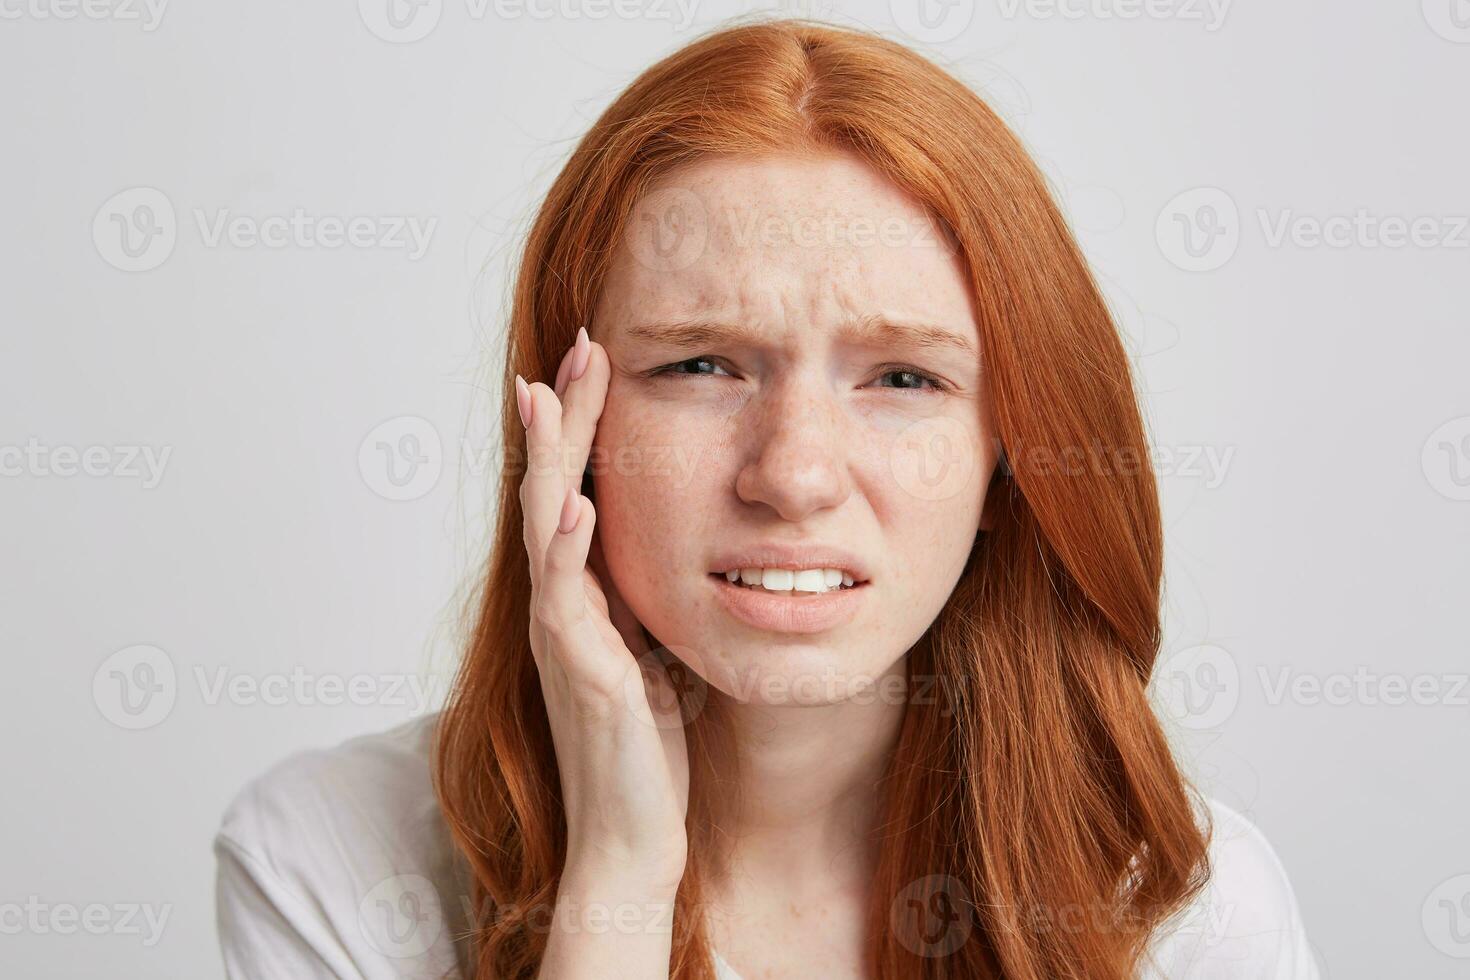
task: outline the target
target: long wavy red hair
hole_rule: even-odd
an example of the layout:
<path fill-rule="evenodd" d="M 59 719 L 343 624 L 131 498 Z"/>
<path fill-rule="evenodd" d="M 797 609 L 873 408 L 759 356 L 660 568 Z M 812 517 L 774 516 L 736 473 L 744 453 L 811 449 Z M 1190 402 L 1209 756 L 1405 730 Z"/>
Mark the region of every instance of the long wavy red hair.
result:
<path fill-rule="evenodd" d="M 529 640 L 530 580 L 517 490 L 525 465 L 512 377 L 550 379 L 579 326 L 589 323 L 611 255 L 641 194 L 670 170 L 705 154 L 853 152 L 921 202 L 959 249 L 972 281 L 995 431 L 1008 459 L 990 488 L 994 518 L 944 609 L 908 657 L 909 674 L 939 678 L 935 703 L 910 703 L 881 793 L 881 859 L 873 887 L 866 955 L 876 975 L 887 978 L 1121 978 L 1133 975 L 1158 925 L 1195 895 L 1207 874 L 1206 833 L 1144 692 L 1160 644 L 1161 524 L 1157 493 L 1127 357 L 1102 296 L 1039 172 L 1015 136 L 973 91 L 928 60 L 880 36 L 801 20 L 746 22 L 699 38 L 644 72 L 598 119 L 555 180 L 529 233 L 515 285 L 502 387 L 504 456 L 493 545 L 468 649 L 438 729 L 434 784 L 452 836 L 473 874 L 474 907 L 481 910 L 470 944 L 475 977 L 497 980 L 534 977 L 547 940 L 545 921 L 526 912 L 553 903 L 567 843 L 557 767 Z M 712 833 L 702 815 L 713 788 L 708 757 L 718 713 L 705 711 L 691 723 L 690 855 L 675 918 L 670 976 L 682 980 L 714 976 L 700 905 Z M 966 941 L 935 946 L 914 916 L 948 915 Z"/>

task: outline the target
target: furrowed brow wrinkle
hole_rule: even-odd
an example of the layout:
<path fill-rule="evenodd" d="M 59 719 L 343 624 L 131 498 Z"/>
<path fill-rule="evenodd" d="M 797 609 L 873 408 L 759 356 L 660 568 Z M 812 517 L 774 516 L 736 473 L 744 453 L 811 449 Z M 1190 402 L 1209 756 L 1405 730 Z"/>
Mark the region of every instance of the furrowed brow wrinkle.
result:
<path fill-rule="evenodd" d="M 872 316 L 849 322 L 843 329 L 848 335 L 876 343 L 885 343 L 897 346 L 910 346 L 923 350 L 951 349 L 970 357 L 976 357 L 975 348 L 967 337 L 937 326 L 923 323 L 906 323 L 879 316 Z"/>
<path fill-rule="evenodd" d="M 723 341 L 760 342 L 763 338 L 762 332 L 749 326 L 698 319 L 667 321 L 634 325 L 627 330 L 630 337 L 668 344 L 672 346 L 694 348 L 707 346 Z"/>
<path fill-rule="evenodd" d="M 839 329 L 840 334 L 869 343 L 930 350 L 950 349 L 970 357 L 978 356 L 968 337 L 943 328 L 923 323 L 905 323 L 879 315 L 846 322 Z M 732 341 L 754 344 L 764 339 L 761 331 L 747 325 L 696 319 L 668 321 L 632 325 L 628 331 L 630 337 L 662 343 L 681 348 L 697 348 Z"/>

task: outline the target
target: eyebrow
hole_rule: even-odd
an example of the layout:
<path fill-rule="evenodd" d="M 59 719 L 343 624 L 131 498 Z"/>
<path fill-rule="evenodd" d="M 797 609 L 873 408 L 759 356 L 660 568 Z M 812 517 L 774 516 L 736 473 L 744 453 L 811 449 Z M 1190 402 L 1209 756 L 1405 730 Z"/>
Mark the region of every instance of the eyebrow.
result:
<path fill-rule="evenodd" d="M 873 315 L 844 322 L 837 331 L 845 339 L 877 345 L 905 346 L 926 351 L 951 351 L 973 359 L 979 355 L 968 338 L 946 329 L 925 323 L 901 322 L 882 315 Z M 680 349 L 695 349 L 733 342 L 757 346 L 767 341 L 764 332 L 748 324 L 735 324 L 703 319 L 683 319 L 631 325 L 626 330 L 629 337 L 663 344 Z"/>

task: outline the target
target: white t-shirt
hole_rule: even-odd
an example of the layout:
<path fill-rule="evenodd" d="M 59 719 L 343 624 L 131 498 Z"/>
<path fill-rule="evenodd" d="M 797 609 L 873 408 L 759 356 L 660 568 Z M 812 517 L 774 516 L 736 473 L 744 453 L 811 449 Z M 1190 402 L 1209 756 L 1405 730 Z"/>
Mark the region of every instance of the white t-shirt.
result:
<path fill-rule="evenodd" d="M 217 860 L 217 925 L 227 975 L 234 980 L 349 978 L 365 980 L 455 980 L 468 975 L 467 954 L 469 878 L 465 864 L 452 847 L 430 783 L 429 746 L 436 715 L 427 715 L 387 731 L 351 739 L 333 748 L 294 754 L 245 786 L 226 811 L 214 847 Z M 1205 892 L 1154 938 L 1147 978 L 1205 980 L 1318 980 L 1318 971 L 1306 939 L 1293 891 L 1275 852 L 1251 822 L 1217 802 L 1207 801 L 1215 829 L 1209 850 L 1213 873 Z M 738 974 L 715 954 L 719 980 L 740 980 Z"/>

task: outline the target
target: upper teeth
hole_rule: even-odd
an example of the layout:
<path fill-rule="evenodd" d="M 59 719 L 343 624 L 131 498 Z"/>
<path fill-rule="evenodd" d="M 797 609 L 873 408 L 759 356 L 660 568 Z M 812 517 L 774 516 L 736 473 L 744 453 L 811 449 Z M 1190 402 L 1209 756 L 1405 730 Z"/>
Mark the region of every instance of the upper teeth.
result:
<path fill-rule="evenodd" d="M 748 586 L 760 587 L 770 591 L 822 592 L 842 586 L 853 586 L 854 578 L 840 569 L 832 568 L 821 568 L 797 570 L 783 569 L 743 568 L 726 571 L 725 576 L 730 583 L 739 581 Z"/>

